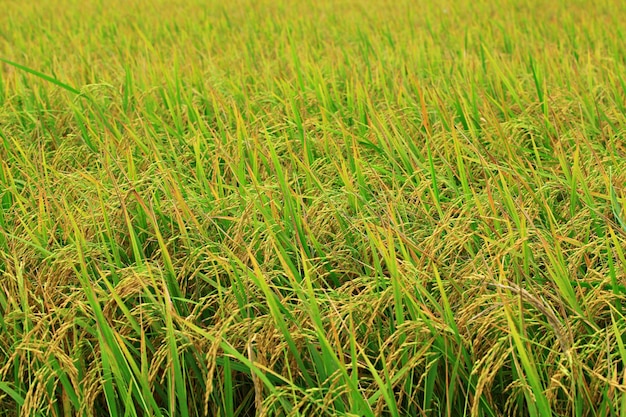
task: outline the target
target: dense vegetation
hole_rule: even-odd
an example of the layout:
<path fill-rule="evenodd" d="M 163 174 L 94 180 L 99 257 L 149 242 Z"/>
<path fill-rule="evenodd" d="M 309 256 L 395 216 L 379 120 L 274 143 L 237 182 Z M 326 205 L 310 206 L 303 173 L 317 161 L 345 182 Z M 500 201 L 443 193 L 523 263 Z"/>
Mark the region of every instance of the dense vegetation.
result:
<path fill-rule="evenodd" d="M 495 0 L 485 1 L 328 0 L 299 2 L 287 0 L 113 0 L 109 1 L 45 0 L 34 2 L 0 0 L 0 416 L 9 416 L 457 416 L 626 416 L 626 185 L 626 5 L 618 0 L 584 1 Z"/>

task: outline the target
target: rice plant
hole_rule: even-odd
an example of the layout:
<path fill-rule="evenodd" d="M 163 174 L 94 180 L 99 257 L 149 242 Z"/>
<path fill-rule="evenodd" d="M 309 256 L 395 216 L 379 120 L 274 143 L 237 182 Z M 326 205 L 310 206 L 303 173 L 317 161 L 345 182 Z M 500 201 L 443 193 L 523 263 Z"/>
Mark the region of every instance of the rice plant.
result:
<path fill-rule="evenodd" d="M 626 416 L 626 27 L 626 5 L 617 0 L 387 1 L 198 0 L 20 1 L 0 0 L 0 371 L 0 416 L 155 416 L 366 416 Z"/>

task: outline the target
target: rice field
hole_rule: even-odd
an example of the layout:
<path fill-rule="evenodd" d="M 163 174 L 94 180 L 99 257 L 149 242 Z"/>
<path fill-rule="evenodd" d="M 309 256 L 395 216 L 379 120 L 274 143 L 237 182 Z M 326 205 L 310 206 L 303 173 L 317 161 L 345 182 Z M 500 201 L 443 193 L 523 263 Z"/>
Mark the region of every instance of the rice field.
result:
<path fill-rule="evenodd" d="M 35 2 L 0 0 L 0 417 L 376 416 L 626 416 L 626 24 L 626 4 L 617 0 L 441 0 L 231 0 L 43 0 Z"/>

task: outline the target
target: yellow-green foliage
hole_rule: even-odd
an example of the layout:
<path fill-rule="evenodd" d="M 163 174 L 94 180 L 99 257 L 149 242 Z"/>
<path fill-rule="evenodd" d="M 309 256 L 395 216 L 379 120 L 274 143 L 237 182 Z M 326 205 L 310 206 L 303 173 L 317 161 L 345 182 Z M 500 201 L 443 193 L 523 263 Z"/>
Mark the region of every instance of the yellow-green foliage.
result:
<path fill-rule="evenodd" d="M 33 1 L 0 0 L 0 416 L 458 416 L 626 416 L 625 318 L 626 266 L 626 8 L 621 0 L 394 1 L 189 0 Z"/>

